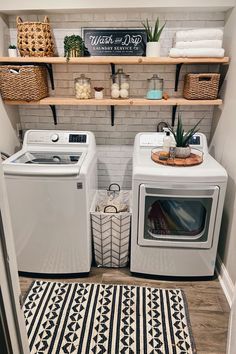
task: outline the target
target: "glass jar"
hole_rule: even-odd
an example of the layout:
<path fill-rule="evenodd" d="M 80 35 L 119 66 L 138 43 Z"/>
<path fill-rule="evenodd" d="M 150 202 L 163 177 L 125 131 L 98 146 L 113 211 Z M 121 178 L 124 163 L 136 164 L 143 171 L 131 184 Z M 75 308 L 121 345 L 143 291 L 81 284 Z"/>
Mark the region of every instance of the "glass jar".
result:
<path fill-rule="evenodd" d="M 84 76 L 86 75 L 82 74 L 79 76 L 81 77 L 75 78 L 74 83 L 75 81 L 75 92 L 76 98 L 81 99 L 87 99 L 91 98 L 91 79 Z"/>
<path fill-rule="evenodd" d="M 129 96 L 129 86 L 130 88 L 129 82 L 130 78 L 129 75 L 125 74 L 123 71 L 123 69 L 118 69 L 116 73 L 112 75 L 111 76 L 111 98 L 115 99 L 120 98 L 127 99 Z"/>
<path fill-rule="evenodd" d="M 149 79 L 147 79 L 148 84 L 148 88 L 146 97 L 147 99 L 156 100 L 161 100 L 163 96 L 163 81 L 165 81 L 156 74 L 155 74 Z"/>

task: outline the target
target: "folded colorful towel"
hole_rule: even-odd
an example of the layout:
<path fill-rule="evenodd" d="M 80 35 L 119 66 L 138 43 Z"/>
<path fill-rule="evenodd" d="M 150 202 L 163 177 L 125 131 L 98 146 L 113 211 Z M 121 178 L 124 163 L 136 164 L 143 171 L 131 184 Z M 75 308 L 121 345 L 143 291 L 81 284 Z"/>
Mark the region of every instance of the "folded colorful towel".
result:
<path fill-rule="evenodd" d="M 212 28 L 207 28 L 205 29 L 200 29 L 181 31 L 177 31 L 176 34 L 176 42 L 183 41 L 205 40 L 222 40 L 223 38 L 223 31 L 222 29 Z"/>
<path fill-rule="evenodd" d="M 169 54 L 170 57 L 178 58 L 179 57 L 199 57 L 197 58 L 204 57 L 217 57 L 219 58 L 224 57 L 224 49 L 220 48 L 195 48 L 185 49 L 171 48 Z"/>
<path fill-rule="evenodd" d="M 198 40 L 196 41 L 180 41 L 176 42 L 175 47 L 176 48 L 181 49 L 200 48 L 222 48 L 222 40 Z"/>

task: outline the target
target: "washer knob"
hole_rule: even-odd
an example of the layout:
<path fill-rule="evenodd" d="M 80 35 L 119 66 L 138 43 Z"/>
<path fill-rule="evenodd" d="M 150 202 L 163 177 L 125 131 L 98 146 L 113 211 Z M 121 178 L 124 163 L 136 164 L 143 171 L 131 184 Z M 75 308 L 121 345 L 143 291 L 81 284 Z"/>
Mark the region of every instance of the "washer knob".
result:
<path fill-rule="evenodd" d="M 53 142 L 57 142 L 59 139 L 59 135 L 57 134 L 53 134 L 51 137 L 51 141 Z"/>

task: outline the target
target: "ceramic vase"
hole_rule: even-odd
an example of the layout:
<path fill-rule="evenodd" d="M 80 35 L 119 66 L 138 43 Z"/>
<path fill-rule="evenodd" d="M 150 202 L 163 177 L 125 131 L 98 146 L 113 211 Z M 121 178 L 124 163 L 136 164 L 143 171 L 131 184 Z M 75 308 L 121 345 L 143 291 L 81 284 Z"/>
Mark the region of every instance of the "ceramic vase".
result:
<path fill-rule="evenodd" d="M 146 47 L 146 57 L 160 57 L 160 42 L 147 42 Z"/>
<path fill-rule="evenodd" d="M 17 57 L 17 49 L 10 49 L 9 47 L 8 52 L 9 57 Z"/>
<path fill-rule="evenodd" d="M 186 147 L 176 147 L 175 150 L 175 157 L 180 158 L 186 158 L 190 156 L 191 152 L 191 148 L 188 146 Z"/>

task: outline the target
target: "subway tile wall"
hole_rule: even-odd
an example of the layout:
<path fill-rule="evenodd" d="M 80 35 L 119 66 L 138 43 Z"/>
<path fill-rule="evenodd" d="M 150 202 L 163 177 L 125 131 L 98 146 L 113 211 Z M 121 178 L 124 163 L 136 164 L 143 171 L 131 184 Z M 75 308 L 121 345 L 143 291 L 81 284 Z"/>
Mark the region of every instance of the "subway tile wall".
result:
<path fill-rule="evenodd" d="M 131 188 L 132 162 L 132 146 L 136 133 L 143 131 L 156 131 L 157 125 L 160 121 L 166 121 L 170 123 L 172 108 L 163 106 L 157 107 L 115 107 L 115 126 L 111 128 L 110 119 L 110 107 L 96 106 L 57 106 L 58 124 L 56 129 L 89 130 L 94 132 L 98 146 L 99 163 L 98 167 L 99 181 L 99 188 L 106 188 L 110 182 L 119 182 L 123 188 Z M 57 54 L 64 56 L 63 40 L 66 35 L 77 34 L 82 35 L 82 28 L 89 27 L 102 28 L 141 27 L 141 22 L 147 18 L 153 22 L 158 15 L 161 22 L 166 22 L 166 27 L 161 38 L 161 56 L 167 56 L 174 40 L 174 35 L 177 30 L 208 27 L 224 28 L 224 12 L 183 12 L 169 13 L 161 12 L 127 11 L 105 12 L 99 11 L 97 12 L 85 12 L 61 14 L 49 13 L 49 18 L 52 25 Z M 122 65 L 124 71 L 130 75 L 130 97 L 144 97 L 146 92 L 147 80 L 154 73 L 159 74 L 164 80 L 164 90 L 172 96 L 181 96 L 184 76 L 187 72 L 200 72 L 217 71 L 217 66 L 199 65 L 183 66 L 181 72 L 178 92 L 174 93 L 175 66 L 146 65 Z M 110 77 L 110 67 L 106 65 L 54 65 L 55 91 L 50 95 L 63 96 L 74 96 L 74 79 L 82 73 L 91 78 L 93 86 L 103 86 L 105 90 L 105 95 L 109 97 Z M 54 129 L 51 111 L 48 107 L 33 106 L 27 107 L 22 106 L 19 108 L 22 127 L 24 130 L 31 129 Z M 210 133 L 213 110 L 212 106 L 190 106 L 180 108 L 183 120 L 187 128 L 193 126 L 199 119 L 203 118 L 199 129 L 209 137 Z M 10 40 L 12 44 L 16 43 L 16 16 L 9 16 Z M 28 14 L 27 16 L 23 16 L 23 20 L 42 21 L 45 15 Z"/>

